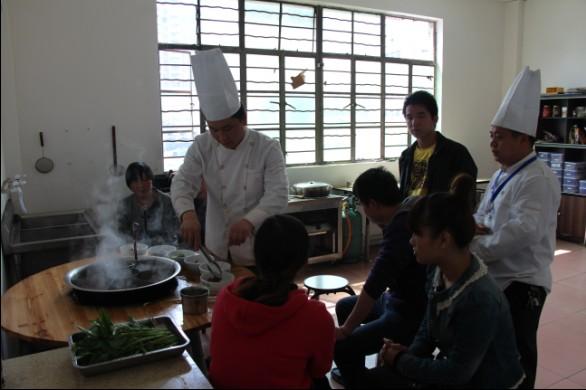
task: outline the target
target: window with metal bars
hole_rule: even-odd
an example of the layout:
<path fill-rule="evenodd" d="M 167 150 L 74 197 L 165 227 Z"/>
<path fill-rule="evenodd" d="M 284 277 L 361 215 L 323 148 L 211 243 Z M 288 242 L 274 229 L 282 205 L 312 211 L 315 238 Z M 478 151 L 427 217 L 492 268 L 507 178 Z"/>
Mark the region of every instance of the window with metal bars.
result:
<path fill-rule="evenodd" d="M 396 158 L 411 142 L 402 113 L 403 99 L 413 91 L 423 89 L 434 94 L 436 79 L 436 22 L 428 20 L 337 8 L 269 1 L 235 0 L 157 0 L 163 154 L 165 170 L 178 169 L 194 137 L 206 129 L 206 123 L 200 111 L 189 57 L 197 51 L 219 46 L 223 51 L 248 114 L 248 126 L 280 141 L 288 165 L 318 164 Z"/>

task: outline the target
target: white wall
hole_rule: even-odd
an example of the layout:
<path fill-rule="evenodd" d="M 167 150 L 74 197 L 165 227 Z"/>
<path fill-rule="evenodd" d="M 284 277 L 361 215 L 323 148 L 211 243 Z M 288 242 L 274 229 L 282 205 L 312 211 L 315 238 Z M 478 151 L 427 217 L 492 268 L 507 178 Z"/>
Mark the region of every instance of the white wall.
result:
<path fill-rule="evenodd" d="M 561 0 L 557 1 L 543 0 L 532 0 L 525 3 L 522 56 L 522 64 L 541 69 L 542 87 L 544 93 L 546 86 L 571 87 L 586 87 L 586 32 L 584 28 L 586 13 L 586 0 Z"/>
<path fill-rule="evenodd" d="M 12 24 L 13 61 L 15 70 L 16 93 L 13 100 L 17 104 L 19 125 L 16 133 L 20 143 L 14 142 L 15 149 L 19 149 L 21 157 L 11 156 L 22 163 L 22 169 L 29 177 L 25 189 L 27 207 L 33 212 L 71 209 L 89 206 L 92 202 L 91 193 L 96 184 L 104 181 L 112 161 L 111 126 L 117 125 L 119 163 L 125 165 L 134 160 L 143 159 L 157 171 L 162 171 L 156 18 L 154 1 L 134 0 L 15 0 L 8 3 Z M 34 163 L 41 156 L 38 134 L 42 130 L 45 134 L 45 155 L 55 161 L 55 170 L 42 175 L 34 170 Z M 9 168 L 8 174 L 18 173 L 15 169 Z"/>
<path fill-rule="evenodd" d="M 12 32 L 13 56 L 5 56 L 3 47 L 2 63 L 13 66 L 15 73 L 15 90 L 13 98 L 18 110 L 17 121 L 14 127 L 4 129 L 13 140 L 6 166 L 8 176 L 25 171 L 29 180 L 25 188 L 27 205 L 31 211 L 50 211 L 86 207 L 91 203 L 92 187 L 104 180 L 111 161 L 110 125 L 117 124 L 119 136 L 119 161 L 124 164 L 142 157 L 158 172 L 162 171 L 156 23 L 156 11 L 154 0 L 8 0 Z M 480 176 L 488 176 L 496 167 L 488 150 L 488 125 L 502 97 L 503 54 L 505 21 L 505 4 L 494 0 L 364 0 L 359 6 L 380 10 L 422 15 L 443 20 L 442 79 L 442 129 L 446 135 L 465 144 L 476 159 Z M 294 168 L 289 170 L 291 182 L 313 179 L 327 181 L 337 185 L 352 182 L 363 169 L 380 163 L 330 167 Z M 46 155 L 55 160 L 55 171 L 45 175 L 34 172 L 34 162 L 41 155 L 37 137 L 40 130 L 46 133 Z M 338 0 L 337 4 L 350 6 L 355 0 Z M 396 173 L 396 162 L 385 163 Z"/>

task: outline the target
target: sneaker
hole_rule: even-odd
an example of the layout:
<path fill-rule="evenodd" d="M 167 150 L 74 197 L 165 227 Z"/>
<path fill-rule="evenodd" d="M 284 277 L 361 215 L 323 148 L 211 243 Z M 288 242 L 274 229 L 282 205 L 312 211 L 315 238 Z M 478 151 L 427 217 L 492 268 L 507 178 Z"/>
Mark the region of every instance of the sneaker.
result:
<path fill-rule="evenodd" d="M 336 367 L 331 370 L 331 378 L 341 385 L 344 386 L 344 381 L 343 379 L 340 371 L 339 368 Z"/>

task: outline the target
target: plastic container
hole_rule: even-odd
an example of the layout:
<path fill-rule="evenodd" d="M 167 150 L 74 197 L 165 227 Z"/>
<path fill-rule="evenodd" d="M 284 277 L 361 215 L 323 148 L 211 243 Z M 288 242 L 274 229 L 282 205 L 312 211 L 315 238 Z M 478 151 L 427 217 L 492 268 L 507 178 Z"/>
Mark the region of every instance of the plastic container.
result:
<path fill-rule="evenodd" d="M 550 159 L 550 152 L 538 152 L 537 155 L 540 160 L 545 161 L 549 161 Z"/>
<path fill-rule="evenodd" d="M 566 178 L 564 176 L 563 182 L 563 186 L 574 187 L 579 187 L 579 181 L 578 179 Z"/>
<path fill-rule="evenodd" d="M 563 175 L 564 179 L 568 179 L 579 180 L 586 178 L 586 172 L 582 171 L 572 171 L 564 170 Z"/>
<path fill-rule="evenodd" d="M 556 162 L 550 161 L 550 166 L 552 169 L 559 170 L 563 170 L 564 168 L 564 167 L 563 163 L 559 162 Z"/>
<path fill-rule="evenodd" d="M 579 192 L 579 187 L 563 187 L 562 190 L 563 193 L 578 194 Z"/>
<path fill-rule="evenodd" d="M 555 153 L 551 152 L 550 155 L 550 161 L 553 162 L 564 162 L 564 155 L 561 153 Z"/>
<path fill-rule="evenodd" d="M 568 161 L 564 162 L 564 168 L 574 170 L 585 170 L 586 168 L 586 162 L 579 162 Z"/>

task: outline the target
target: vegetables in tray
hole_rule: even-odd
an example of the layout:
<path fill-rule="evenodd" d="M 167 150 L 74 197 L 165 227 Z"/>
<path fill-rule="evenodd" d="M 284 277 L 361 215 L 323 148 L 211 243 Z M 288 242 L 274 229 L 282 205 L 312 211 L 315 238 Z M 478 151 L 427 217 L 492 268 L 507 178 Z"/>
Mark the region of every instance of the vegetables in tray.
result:
<path fill-rule="evenodd" d="M 136 321 L 130 317 L 129 322 L 121 324 L 113 324 L 107 313 L 101 309 L 99 316 L 88 329 L 79 327 L 84 336 L 73 344 L 73 351 L 80 365 L 89 365 L 129 356 L 148 352 L 172 346 L 178 344 L 181 340 L 166 327 L 157 326 L 151 321 Z"/>

